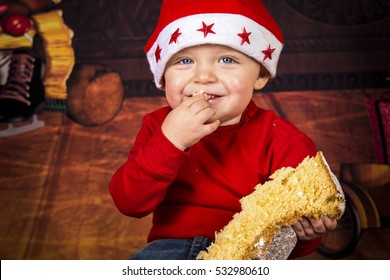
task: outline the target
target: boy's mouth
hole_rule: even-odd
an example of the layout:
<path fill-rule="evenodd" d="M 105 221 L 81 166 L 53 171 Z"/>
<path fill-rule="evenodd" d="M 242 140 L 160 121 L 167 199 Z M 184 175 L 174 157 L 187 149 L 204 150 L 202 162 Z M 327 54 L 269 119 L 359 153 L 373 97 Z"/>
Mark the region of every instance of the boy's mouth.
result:
<path fill-rule="evenodd" d="M 215 100 L 214 99 L 221 97 L 222 96 L 220 96 L 213 94 L 206 93 L 204 90 L 199 90 L 199 91 L 195 93 L 194 92 L 192 96 L 201 95 L 201 94 L 206 95 L 207 99 L 206 100 L 211 103 Z"/>
<path fill-rule="evenodd" d="M 211 94 L 207 94 L 207 101 L 211 104 L 218 102 L 219 102 L 222 97 L 222 96 Z"/>

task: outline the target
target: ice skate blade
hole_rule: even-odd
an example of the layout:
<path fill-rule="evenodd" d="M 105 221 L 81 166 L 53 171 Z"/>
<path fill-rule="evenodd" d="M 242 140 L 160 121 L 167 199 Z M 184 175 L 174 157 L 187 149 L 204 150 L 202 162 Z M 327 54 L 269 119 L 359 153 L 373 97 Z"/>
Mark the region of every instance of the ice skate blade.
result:
<path fill-rule="evenodd" d="M 32 131 L 40 128 L 44 126 L 44 121 L 42 121 L 38 120 L 37 116 L 33 114 L 32 123 L 27 124 L 20 126 L 15 126 L 11 123 L 9 123 L 7 128 L 2 130 L 0 130 L 0 138 L 13 136 Z"/>

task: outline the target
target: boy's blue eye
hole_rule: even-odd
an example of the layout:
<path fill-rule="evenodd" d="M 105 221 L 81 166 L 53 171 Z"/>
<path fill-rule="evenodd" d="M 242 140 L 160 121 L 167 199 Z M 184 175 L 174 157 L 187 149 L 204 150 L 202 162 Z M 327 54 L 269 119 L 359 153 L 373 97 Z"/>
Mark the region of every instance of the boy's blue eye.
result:
<path fill-rule="evenodd" d="M 191 64 L 192 62 L 192 60 L 190 59 L 182 59 L 178 62 L 181 64 Z"/>
<path fill-rule="evenodd" d="M 235 61 L 231 58 L 229 57 L 225 57 L 221 59 L 220 62 L 224 63 L 228 63 L 229 64 L 234 62 Z"/>

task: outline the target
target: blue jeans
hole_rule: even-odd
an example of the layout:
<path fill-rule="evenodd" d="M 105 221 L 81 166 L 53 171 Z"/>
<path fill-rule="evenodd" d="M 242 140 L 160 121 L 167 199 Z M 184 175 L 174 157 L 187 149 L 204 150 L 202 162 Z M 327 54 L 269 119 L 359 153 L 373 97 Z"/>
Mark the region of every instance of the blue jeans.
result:
<path fill-rule="evenodd" d="M 135 253 L 130 257 L 130 260 L 195 260 L 200 251 L 204 250 L 212 244 L 212 240 L 201 236 L 198 236 L 193 239 L 169 239 L 157 240 L 153 241 Z"/>

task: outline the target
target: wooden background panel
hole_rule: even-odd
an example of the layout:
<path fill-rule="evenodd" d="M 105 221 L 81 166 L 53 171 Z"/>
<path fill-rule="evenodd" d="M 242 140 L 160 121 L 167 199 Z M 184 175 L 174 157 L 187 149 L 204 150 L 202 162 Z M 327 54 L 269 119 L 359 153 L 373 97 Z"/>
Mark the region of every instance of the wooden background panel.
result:
<path fill-rule="evenodd" d="M 47 120 L 47 126 L 43 130 L 23 135 L 0 139 L 0 214 L 0 242 L 1 260 L 5 257 L 12 259 L 23 259 L 25 256 L 25 250 L 29 244 L 31 235 L 37 218 L 40 214 L 42 204 L 45 200 L 44 195 L 46 191 L 46 180 L 52 169 L 52 163 L 58 152 L 58 137 L 61 126 L 61 118 Z"/>
<path fill-rule="evenodd" d="M 0 227 L 0 259 L 126 259 L 132 253 L 144 245 L 151 221 L 150 216 L 140 220 L 127 217 L 118 212 L 109 196 L 108 185 L 112 174 L 126 160 L 128 152 L 140 127 L 144 114 L 166 104 L 165 98 L 130 98 L 125 100 L 122 109 L 116 118 L 109 123 L 98 127 L 83 127 L 71 121 L 64 115 L 46 112 L 40 117 L 46 121 L 45 127 L 36 131 L 15 137 L 0 139 Z M 359 90 L 355 91 L 291 92 L 259 94 L 254 97 L 256 103 L 267 109 L 273 109 L 280 115 L 292 121 L 315 141 L 319 149 L 323 150 L 333 170 L 337 174 L 341 162 L 375 162 L 375 156 L 368 116 L 364 101 L 366 97 L 379 95 L 383 90 Z M 369 235 L 360 248 L 351 258 L 389 257 L 390 241 L 389 231 L 382 230 L 374 233 L 375 238 L 381 241 L 382 249 L 375 254 L 371 249 L 377 247 L 363 245 L 373 243 Z M 314 254 L 308 258 L 322 258 Z"/>
<path fill-rule="evenodd" d="M 86 128 L 75 124 L 67 119 L 63 120 L 59 150 L 56 161 L 52 163 L 52 171 L 47 177 L 46 188 L 47 192 L 43 204 L 41 215 L 35 224 L 34 231 L 25 255 L 26 259 L 124 259 L 129 256 L 129 252 L 141 247 L 146 241 L 145 237 L 150 225 L 150 217 L 141 220 L 131 219 L 123 216 L 115 208 L 108 191 L 108 183 L 115 170 L 126 160 L 128 150 L 134 139 L 135 133 L 140 127 L 143 115 L 152 109 L 150 104 L 156 105 L 156 101 L 151 103 L 145 100 L 146 103 L 136 103 L 128 102 L 114 122 L 109 125 L 92 128 Z"/>
<path fill-rule="evenodd" d="M 368 162 L 374 162 L 375 160 L 369 120 L 367 117 L 367 109 L 365 103 L 366 98 L 373 95 L 378 96 L 382 91 L 369 91 L 364 90 L 354 91 L 343 90 L 345 91 L 325 91 L 320 93 L 311 91 L 299 92 L 284 92 L 281 94 L 269 94 L 269 93 L 257 95 L 255 100 L 263 107 L 273 109 L 281 116 L 291 121 L 299 128 L 308 134 L 316 144 L 318 149 L 323 151 L 330 165 L 336 174 L 339 172 L 339 164 L 342 162 L 361 162 L 363 159 Z"/>

